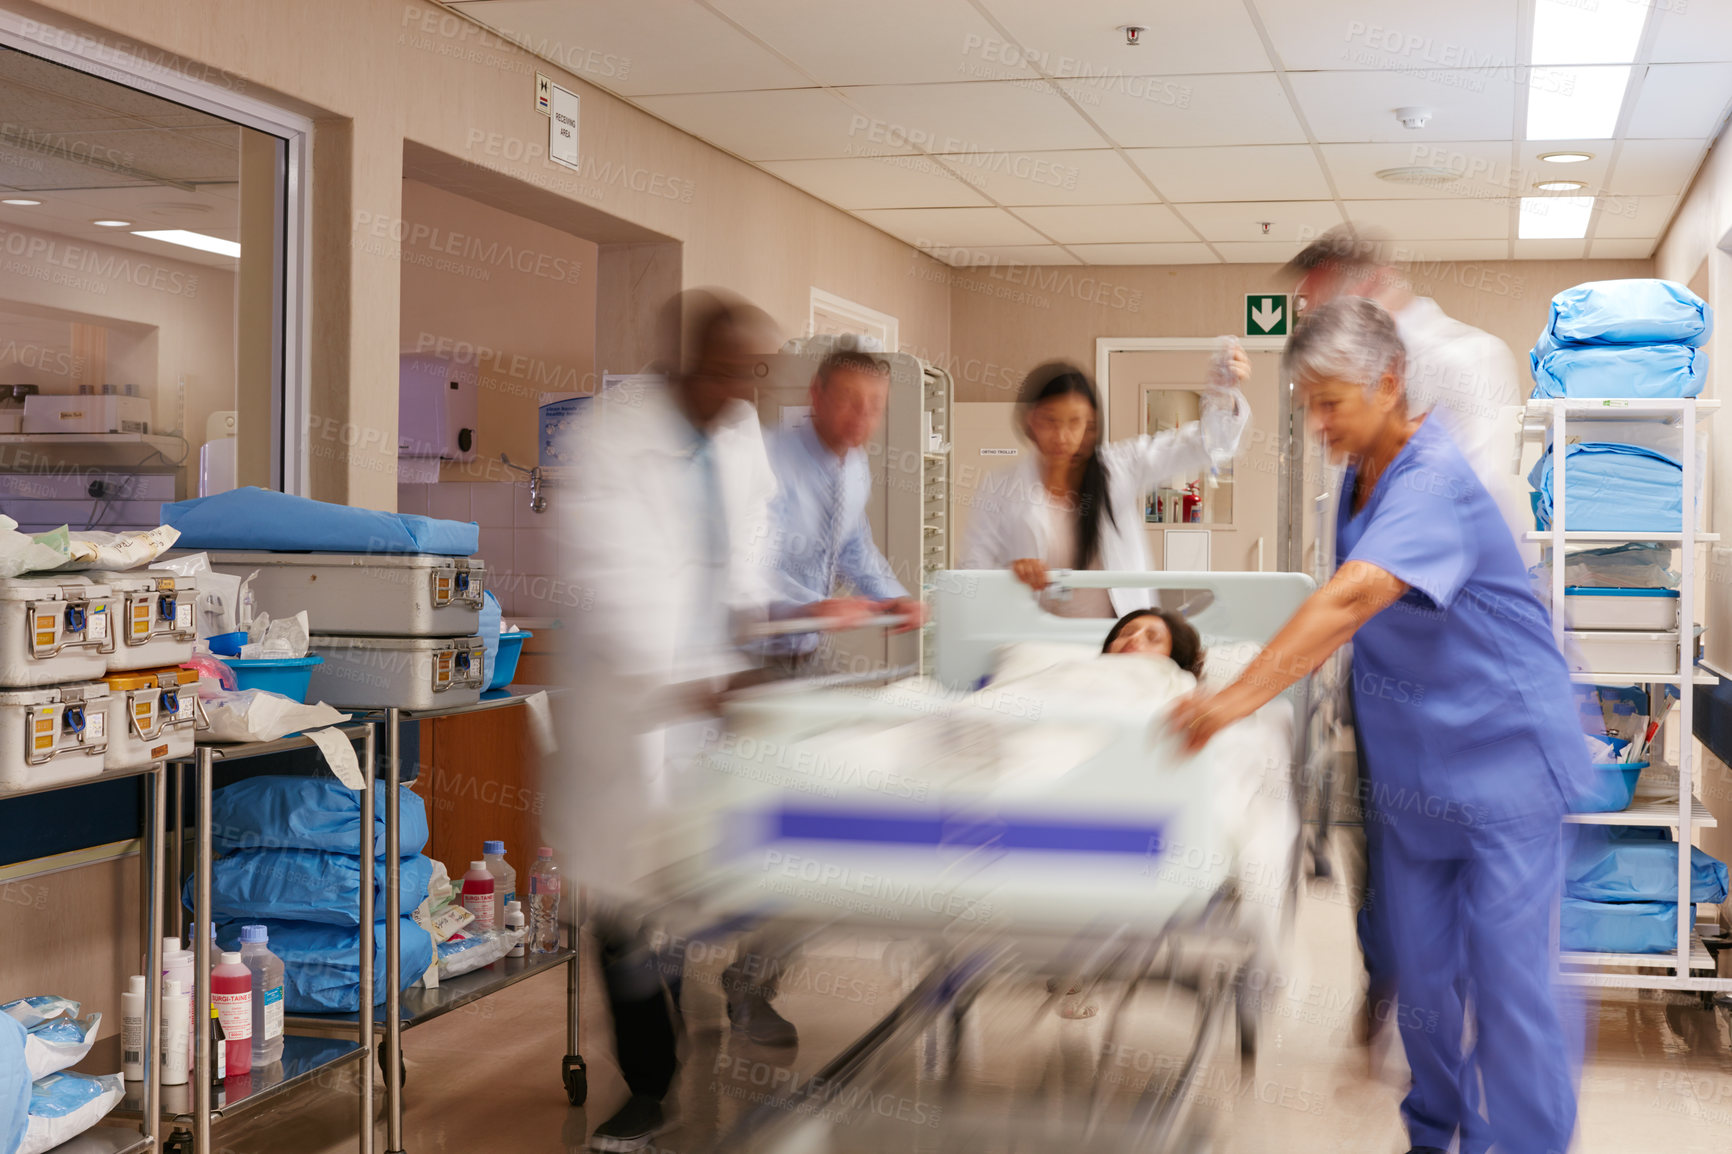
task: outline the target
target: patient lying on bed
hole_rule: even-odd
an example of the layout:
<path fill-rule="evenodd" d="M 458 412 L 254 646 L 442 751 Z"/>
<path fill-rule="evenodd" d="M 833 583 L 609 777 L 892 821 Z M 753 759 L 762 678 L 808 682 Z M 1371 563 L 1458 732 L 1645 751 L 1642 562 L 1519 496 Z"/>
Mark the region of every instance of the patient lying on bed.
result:
<path fill-rule="evenodd" d="M 1101 649 L 1102 654 L 1119 654 L 1124 653 L 1168 657 L 1181 669 L 1200 679 L 1203 677 L 1205 653 L 1197 630 L 1179 614 L 1157 609 L 1137 609 L 1126 614 L 1117 621 L 1109 632 Z"/>

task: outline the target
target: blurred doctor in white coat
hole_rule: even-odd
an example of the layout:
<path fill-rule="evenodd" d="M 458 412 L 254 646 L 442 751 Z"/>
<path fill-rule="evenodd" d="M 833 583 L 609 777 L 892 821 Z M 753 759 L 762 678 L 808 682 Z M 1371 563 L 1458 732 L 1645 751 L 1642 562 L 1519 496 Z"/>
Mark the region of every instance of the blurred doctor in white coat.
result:
<path fill-rule="evenodd" d="M 1211 384 L 1204 397 L 1204 419 L 1176 429 L 1104 444 L 1095 385 L 1079 367 L 1056 361 L 1037 367 L 1024 381 L 1017 405 L 1017 427 L 1036 450 L 1034 457 L 986 477 L 977 493 L 962 545 L 961 564 L 964 569 L 1008 568 L 1036 593 L 1048 589 L 1050 569 L 1148 571 L 1144 503 L 1147 494 L 1165 482 L 1194 479 L 1233 459 L 1250 416 L 1250 405 L 1237 385 L 1250 377 L 1250 360 L 1236 345 L 1224 365 L 1235 384 Z M 1151 591 L 1145 588 L 1072 590 L 1066 600 L 1042 600 L 1043 608 L 1062 617 L 1118 618 L 1133 610 L 1153 607 Z"/>

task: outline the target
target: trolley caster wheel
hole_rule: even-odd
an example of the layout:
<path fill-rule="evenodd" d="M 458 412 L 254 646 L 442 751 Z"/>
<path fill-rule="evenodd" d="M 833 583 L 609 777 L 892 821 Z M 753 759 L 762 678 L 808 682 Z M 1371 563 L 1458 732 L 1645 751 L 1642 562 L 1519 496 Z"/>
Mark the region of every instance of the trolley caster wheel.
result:
<path fill-rule="evenodd" d="M 388 1072 L 386 1050 L 379 1048 L 376 1052 L 376 1057 L 381 1077 L 388 1077 Z M 401 1053 L 399 1053 L 399 1062 L 398 1066 L 400 1087 L 406 1085 L 406 1064 L 403 1060 Z"/>
<path fill-rule="evenodd" d="M 1254 1069 L 1256 1058 L 1259 1026 L 1256 1007 L 1247 1003 L 1242 996 L 1236 1000 L 1237 1037 L 1240 1060 L 1243 1067 Z"/>
<path fill-rule="evenodd" d="M 562 1077 L 571 1107 L 581 1107 L 586 1103 L 588 1090 L 586 1065 L 581 1055 L 566 1055 L 562 1061 Z"/>
<path fill-rule="evenodd" d="M 193 1154 L 194 1146 L 194 1137 L 189 1131 L 177 1129 L 163 1144 L 162 1148 L 163 1154 Z"/>

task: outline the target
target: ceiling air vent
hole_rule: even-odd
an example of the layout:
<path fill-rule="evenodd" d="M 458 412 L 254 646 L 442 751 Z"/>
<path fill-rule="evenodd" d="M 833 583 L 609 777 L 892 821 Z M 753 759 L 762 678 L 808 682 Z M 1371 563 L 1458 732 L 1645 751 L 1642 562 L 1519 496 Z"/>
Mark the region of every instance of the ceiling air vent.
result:
<path fill-rule="evenodd" d="M 1462 179 L 1461 175 L 1446 168 L 1427 166 L 1407 166 L 1380 170 L 1375 173 L 1377 178 L 1391 183 L 1436 188 L 1448 187 L 1456 184 Z"/>

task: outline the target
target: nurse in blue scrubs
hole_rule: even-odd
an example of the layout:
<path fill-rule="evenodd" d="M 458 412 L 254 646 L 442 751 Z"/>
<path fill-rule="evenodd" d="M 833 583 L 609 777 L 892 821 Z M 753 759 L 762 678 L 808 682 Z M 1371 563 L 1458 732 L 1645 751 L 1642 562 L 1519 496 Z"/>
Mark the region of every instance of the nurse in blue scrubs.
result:
<path fill-rule="evenodd" d="M 1388 312 L 1370 300 L 1341 297 L 1309 313 L 1284 350 L 1284 376 L 1302 390 L 1309 417 L 1332 450 L 1350 460 L 1337 527 L 1339 567 L 1231 687 L 1182 700 L 1171 719 L 1190 749 L 1200 748 L 1220 728 L 1248 715 L 1352 640 L 1354 705 L 1371 784 L 1366 820 L 1379 822 L 1380 863 L 1397 968 L 1400 1026 L 1413 1078 L 1402 1111 L 1415 1152 L 1446 1151 L 1459 1139 L 1462 1154 L 1565 1154 L 1576 1118 L 1575 1073 L 1581 1034 L 1563 1011 L 1556 984 L 1555 912 L 1562 884 L 1562 817 L 1588 771 L 1567 670 L 1506 523 L 1458 449 L 1436 420 L 1407 417 L 1403 346 Z"/>

